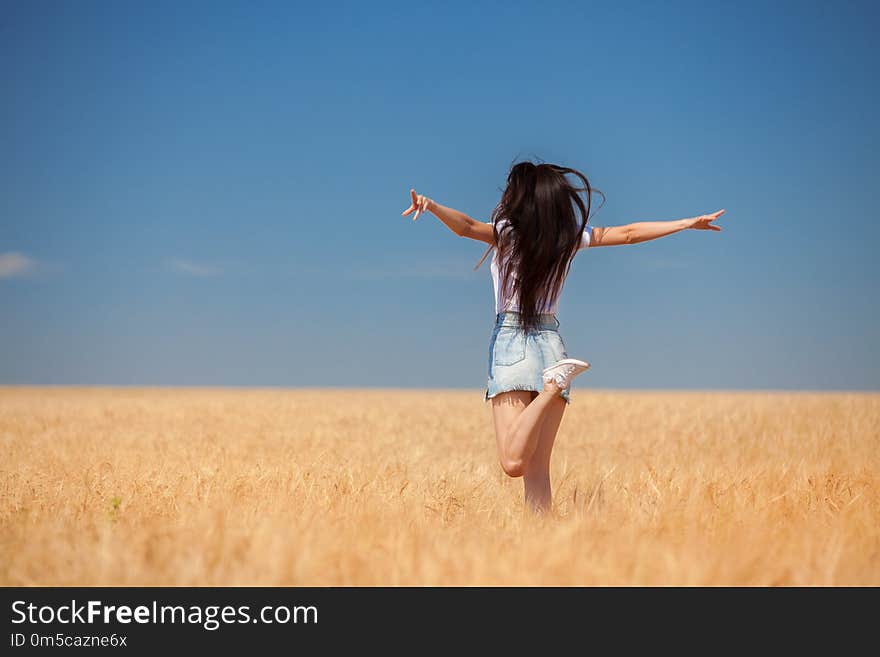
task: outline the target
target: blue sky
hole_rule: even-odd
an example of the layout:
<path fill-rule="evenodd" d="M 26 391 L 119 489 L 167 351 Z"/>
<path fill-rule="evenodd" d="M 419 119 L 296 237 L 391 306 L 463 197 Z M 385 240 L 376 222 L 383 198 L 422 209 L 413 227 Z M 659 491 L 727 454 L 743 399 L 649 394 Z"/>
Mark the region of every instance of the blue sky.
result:
<path fill-rule="evenodd" d="M 484 245 L 454 236 L 434 217 L 402 218 L 410 187 L 486 222 L 513 160 L 534 157 L 579 168 L 608 196 L 593 225 L 680 218 L 726 208 L 721 233 L 689 231 L 647 244 L 583 250 L 574 263 L 557 313 L 568 352 L 594 364 L 579 386 L 605 388 L 879 389 L 880 385 L 876 188 L 880 163 L 877 114 L 880 59 L 874 36 L 879 11 L 873 3 L 515 2 L 493 3 L 190 3 L 5 2 L 0 24 L 0 383 L 444 387 L 469 388 L 482 400 L 494 311 L 488 265 L 472 271 Z"/>

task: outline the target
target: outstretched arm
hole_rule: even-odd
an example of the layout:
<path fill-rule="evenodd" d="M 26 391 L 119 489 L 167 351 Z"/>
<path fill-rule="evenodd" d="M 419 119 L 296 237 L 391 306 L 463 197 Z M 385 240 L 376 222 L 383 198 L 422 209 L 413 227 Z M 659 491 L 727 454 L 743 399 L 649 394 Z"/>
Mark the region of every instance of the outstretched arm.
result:
<path fill-rule="evenodd" d="M 726 212 L 722 209 L 711 214 L 677 220 L 667 221 L 637 222 L 619 226 L 603 227 L 593 227 L 590 247 L 632 244 L 657 239 L 687 229 L 695 229 L 719 231 L 722 229 L 710 223 Z"/>
<path fill-rule="evenodd" d="M 403 217 L 415 211 L 413 218 L 414 222 L 422 212 L 430 212 L 436 216 L 456 235 L 494 244 L 494 237 L 492 225 L 474 219 L 459 211 L 442 205 L 423 195 L 416 194 L 415 190 L 411 188 L 411 204 L 409 208 L 402 212 Z"/>

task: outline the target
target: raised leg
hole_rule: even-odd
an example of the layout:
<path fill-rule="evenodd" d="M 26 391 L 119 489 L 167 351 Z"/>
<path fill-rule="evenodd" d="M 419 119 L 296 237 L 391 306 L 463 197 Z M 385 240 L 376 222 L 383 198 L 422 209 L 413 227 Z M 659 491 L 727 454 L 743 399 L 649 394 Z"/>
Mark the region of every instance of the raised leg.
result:
<path fill-rule="evenodd" d="M 499 457 L 502 467 L 509 476 L 516 477 L 524 475 L 538 445 L 545 416 L 551 408 L 558 407 L 558 403 L 565 404 L 559 393 L 561 389 L 553 382 L 548 382 L 536 397 L 532 391 L 509 391 L 492 398 L 494 418 Z"/>

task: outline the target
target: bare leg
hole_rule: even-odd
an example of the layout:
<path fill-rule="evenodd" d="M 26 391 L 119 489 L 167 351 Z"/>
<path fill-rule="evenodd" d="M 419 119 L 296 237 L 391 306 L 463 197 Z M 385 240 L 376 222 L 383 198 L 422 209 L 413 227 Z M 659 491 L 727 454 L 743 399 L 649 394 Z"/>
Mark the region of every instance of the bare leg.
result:
<path fill-rule="evenodd" d="M 535 513 L 549 512 L 552 504 L 552 494 L 550 478 L 550 466 L 551 454 L 566 406 L 565 399 L 558 397 L 550 402 L 550 406 L 544 416 L 536 449 L 524 473 L 523 478 L 524 482 L 525 502 Z"/>
<path fill-rule="evenodd" d="M 545 415 L 554 405 L 554 400 L 558 399 L 561 403 L 565 403 L 559 394 L 560 390 L 554 382 L 546 382 L 542 391 L 529 402 L 528 399 L 535 393 L 528 391 L 512 391 L 500 394 L 492 399 L 499 455 L 502 467 L 507 474 L 514 477 L 523 476 L 537 447 Z"/>

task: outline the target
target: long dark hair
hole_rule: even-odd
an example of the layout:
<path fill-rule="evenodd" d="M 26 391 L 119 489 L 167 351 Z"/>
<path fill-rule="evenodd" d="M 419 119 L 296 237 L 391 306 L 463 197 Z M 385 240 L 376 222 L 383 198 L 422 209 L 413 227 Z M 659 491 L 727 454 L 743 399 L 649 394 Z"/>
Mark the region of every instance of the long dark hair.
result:
<path fill-rule="evenodd" d="M 586 176 L 575 169 L 552 164 L 523 161 L 512 165 L 507 178 L 507 185 L 491 216 L 500 266 L 499 276 L 501 289 L 510 289 L 513 297 L 518 297 L 522 329 L 527 332 L 538 327 L 538 314 L 560 289 L 567 275 L 591 215 L 592 195 L 597 192 L 605 200 L 604 194 L 591 186 Z M 566 177 L 567 173 L 575 176 L 582 184 L 573 184 Z M 503 219 L 509 220 L 499 229 L 498 223 Z M 585 192 L 585 200 L 578 193 Z M 512 287 L 507 287 L 512 278 Z"/>

